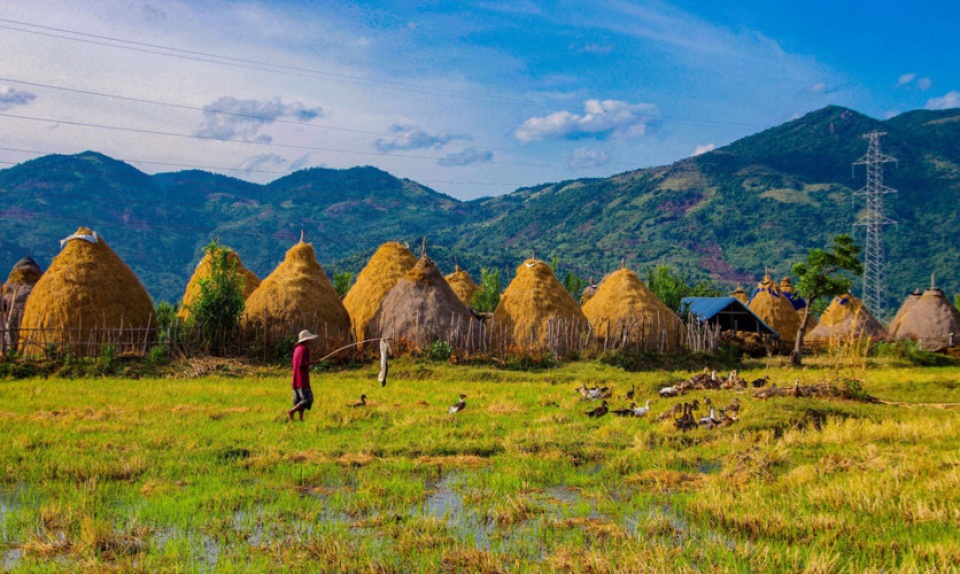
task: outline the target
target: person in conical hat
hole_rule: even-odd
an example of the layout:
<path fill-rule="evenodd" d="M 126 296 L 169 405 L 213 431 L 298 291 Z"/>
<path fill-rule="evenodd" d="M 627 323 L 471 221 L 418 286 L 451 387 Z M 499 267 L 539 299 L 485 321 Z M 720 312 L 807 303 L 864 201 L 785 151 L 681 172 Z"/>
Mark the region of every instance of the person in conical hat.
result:
<path fill-rule="evenodd" d="M 287 411 L 288 421 L 293 422 L 295 414 L 299 414 L 299 420 L 303 422 L 304 411 L 311 409 L 314 401 L 312 390 L 310 385 L 311 347 L 318 336 L 305 329 L 299 332 L 297 343 L 294 348 L 292 360 L 292 373 L 293 407 Z"/>

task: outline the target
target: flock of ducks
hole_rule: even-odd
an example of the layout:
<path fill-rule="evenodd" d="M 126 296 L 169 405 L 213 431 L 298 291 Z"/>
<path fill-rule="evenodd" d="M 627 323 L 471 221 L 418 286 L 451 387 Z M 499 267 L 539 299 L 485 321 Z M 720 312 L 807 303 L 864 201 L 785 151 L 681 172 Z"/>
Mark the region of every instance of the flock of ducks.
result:
<path fill-rule="evenodd" d="M 686 380 L 661 388 L 658 393 L 661 398 L 665 398 L 681 396 L 692 390 L 737 389 L 745 389 L 749 387 L 746 380 L 740 377 L 737 370 L 731 370 L 727 377 L 718 377 L 716 370 L 710 372 L 705 367 L 703 373 L 697 374 Z M 749 385 L 755 388 L 764 387 L 768 382 L 768 376 L 752 380 Z"/>

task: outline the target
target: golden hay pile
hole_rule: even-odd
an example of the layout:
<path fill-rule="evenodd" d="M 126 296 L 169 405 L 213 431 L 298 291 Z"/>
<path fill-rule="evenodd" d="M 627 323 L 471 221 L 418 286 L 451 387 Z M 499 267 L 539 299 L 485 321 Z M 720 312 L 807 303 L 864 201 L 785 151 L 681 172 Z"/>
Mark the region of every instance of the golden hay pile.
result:
<path fill-rule="evenodd" d="M 798 327 L 799 329 L 799 322 L 802 322 L 805 313 L 806 303 L 795 294 L 795 290 L 792 284 L 790 277 L 786 277 L 781 280 L 780 286 L 781 292 L 787 295 L 788 299 L 798 299 L 803 301 L 803 306 L 797 309 L 792 300 L 790 305 L 794 305 L 799 318 Z M 819 323 L 812 311 L 808 319 L 807 334 L 817 327 Z"/>
<path fill-rule="evenodd" d="M 943 291 L 937 288 L 931 288 L 924 291 L 922 295 L 907 311 L 902 318 L 894 335 L 897 338 L 907 338 L 919 341 L 924 350 L 940 350 L 952 346 L 960 346 L 960 312 L 946 297 Z"/>
<path fill-rule="evenodd" d="M 245 328 L 261 332 L 269 338 L 275 337 L 294 336 L 303 328 L 319 335 L 319 345 L 322 350 L 349 340 L 350 319 L 339 297 L 316 258 L 312 244 L 300 242 L 287 251 L 284 261 L 273 271 L 247 299 L 241 322 Z"/>
<path fill-rule="evenodd" d="M 589 322 L 577 303 L 556 279 L 549 265 L 541 261 L 530 259 L 519 266 L 516 275 L 502 295 L 493 317 L 495 332 L 504 338 L 504 342 L 518 346 L 542 348 L 549 345 L 565 349 L 588 328 Z"/>
<path fill-rule="evenodd" d="M 0 318 L 2 322 L 0 329 L 4 338 L 2 348 L 7 349 L 15 349 L 20 325 L 27 300 L 34 286 L 39 280 L 42 275 L 42 271 L 38 264 L 30 257 L 25 257 L 16 263 L 12 269 L 5 284 L 0 284 Z"/>
<path fill-rule="evenodd" d="M 153 304 L 146 290 L 131 269 L 118 257 L 100 236 L 95 243 L 77 237 L 68 241 L 36 284 L 27 300 L 21 325 L 21 342 L 31 346 L 31 352 L 49 343 L 57 345 L 92 343 L 90 329 L 114 329 L 123 328 L 142 329 L 156 326 Z M 114 342 L 122 344 L 144 339 L 145 333 L 128 333 Z M 81 226 L 75 235 L 94 236 L 94 232 Z"/>
<path fill-rule="evenodd" d="M 919 301 L 922 296 L 922 291 L 918 289 L 912 292 L 903 303 L 890 323 L 888 327 L 888 333 L 896 339 L 898 330 L 903 318 L 912 307 L 915 304 Z"/>
<path fill-rule="evenodd" d="M 682 329 L 682 323 L 678 315 L 658 299 L 655 295 L 633 271 L 623 268 L 605 278 L 594 294 L 583 306 L 582 310 L 600 340 L 628 341 L 641 345 L 644 350 L 655 350 L 663 352 L 676 352 L 679 347 Z"/>
<path fill-rule="evenodd" d="M 749 296 L 742 287 L 739 286 L 729 295 L 735 298 L 741 302 L 746 306 L 748 305 L 750 300 Z"/>
<path fill-rule="evenodd" d="M 457 265 L 454 272 L 445 277 L 446 281 L 463 304 L 469 307 L 475 294 L 479 291 L 480 287 L 474 282 L 469 274 Z"/>
<path fill-rule="evenodd" d="M 749 308 L 780 335 L 782 341 L 789 342 L 795 341 L 800 324 L 800 318 L 792 304 L 781 291 L 779 285 L 771 280 L 769 276 L 765 276 L 764 280 L 758 284 L 757 290 L 750 303 Z"/>
<path fill-rule="evenodd" d="M 382 245 L 373 255 L 367 265 L 358 275 L 355 283 L 342 302 L 349 314 L 357 341 L 365 340 L 367 327 L 379 308 L 385 296 L 409 270 L 416 265 L 417 259 L 407 248 L 397 242 L 389 242 Z"/>
<path fill-rule="evenodd" d="M 807 339 L 812 342 L 826 342 L 832 340 L 839 340 L 851 337 L 861 338 L 882 339 L 886 338 L 886 332 L 881 324 L 870 313 L 859 299 L 848 293 L 834 299 L 820 318 L 819 325 L 808 332 Z"/>
<path fill-rule="evenodd" d="M 482 338 L 482 326 L 441 275 L 434 262 L 424 255 L 387 294 L 374 318 L 368 325 L 367 334 L 401 341 L 415 349 L 422 349 L 437 341 L 444 341 L 456 348 L 472 350 L 479 348 Z"/>
<path fill-rule="evenodd" d="M 206 253 L 197 266 L 186 288 L 178 314 L 179 319 L 184 322 L 191 316 L 190 306 L 194 305 L 199 298 L 201 293 L 200 280 L 209 276 L 212 271 L 212 258 L 210 253 Z M 244 267 L 237 253 L 230 248 L 221 248 L 226 250 L 228 260 L 235 266 L 238 274 L 241 278 L 243 283 L 243 296 L 246 301 L 257 287 L 261 285 L 261 280 L 251 271 Z"/>

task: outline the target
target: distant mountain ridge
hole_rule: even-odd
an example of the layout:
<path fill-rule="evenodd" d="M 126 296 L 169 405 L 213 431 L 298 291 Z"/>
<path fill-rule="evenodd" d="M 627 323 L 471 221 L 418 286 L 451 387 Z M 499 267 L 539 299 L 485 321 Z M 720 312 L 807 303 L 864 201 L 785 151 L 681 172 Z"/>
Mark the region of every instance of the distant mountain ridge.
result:
<path fill-rule="evenodd" d="M 899 159 L 899 166 L 887 165 L 886 183 L 900 192 L 887 198 L 888 215 L 899 223 L 885 229 L 891 307 L 915 287 L 926 286 L 933 271 L 939 285 L 950 293 L 960 293 L 960 110 L 909 112 L 883 122 L 844 108 L 831 106 L 701 155 L 663 166 L 632 171 L 605 178 L 581 179 L 523 188 L 502 196 L 464 202 L 373 167 L 301 170 L 263 185 L 197 170 L 148 175 L 125 163 L 94 152 L 39 157 L 0 172 L 0 274 L 29 251 L 45 268 L 58 250 L 58 241 L 83 224 L 97 229 L 158 300 L 179 300 L 203 247 L 214 237 L 237 250 L 246 265 L 262 277 L 271 272 L 303 230 L 329 274 L 341 269 L 358 272 L 377 245 L 392 239 L 416 244 L 426 235 L 431 255 L 446 272 L 455 261 L 477 276 L 481 267 L 499 268 L 509 277 L 519 263 L 534 253 L 541 259 L 559 258 L 561 270 L 598 278 L 625 258 L 628 265 L 641 271 L 657 263 L 668 263 L 696 278 L 708 277 L 731 284 L 751 284 L 768 268 L 780 277 L 812 247 L 824 246 L 838 233 L 851 232 L 863 203 L 853 201 L 853 192 L 865 184 L 864 169 L 851 167 L 868 149 L 862 134 L 882 129 L 884 152 Z"/>

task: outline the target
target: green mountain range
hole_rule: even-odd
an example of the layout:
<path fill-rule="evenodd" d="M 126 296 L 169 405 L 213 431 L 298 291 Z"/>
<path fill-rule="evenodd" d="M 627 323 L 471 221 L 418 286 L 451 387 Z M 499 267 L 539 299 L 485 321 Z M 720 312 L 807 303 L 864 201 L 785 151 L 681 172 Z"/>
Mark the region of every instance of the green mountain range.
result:
<path fill-rule="evenodd" d="M 45 269 L 59 248 L 58 240 L 82 225 L 95 229 L 133 269 L 156 300 L 178 300 L 205 244 L 216 238 L 237 250 L 246 265 L 262 277 L 269 273 L 304 232 L 327 271 L 359 271 L 378 244 L 394 239 L 417 245 L 427 236 L 430 255 L 448 272 L 456 261 L 478 278 L 480 267 L 499 268 L 508 280 L 524 258 L 559 259 L 560 271 L 599 278 L 622 261 L 640 271 L 664 262 L 695 279 L 708 277 L 725 284 L 750 286 L 768 270 L 779 278 L 811 248 L 827 246 L 837 233 L 853 232 L 862 244 L 862 229 L 853 227 L 864 205 L 853 193 L 865 184 L 865 168 L 851 165 L 867 152 L 866 132 L 883 131 L 882 150 L 900 161 L 885 166 L 885 183 L 899 192 L 886 197 L 887 215 L 898 223 L 885 228 L 889 305 L 893 310 L 910 290 L 929 285 L 931 272 L 947 293 L 960 293 L 960 110 L 909 112 L 881 122 L 848 109 L 831 106 L 701 155 L 666 166 L 636 170 L 601 179 L 581 179 L 524 188 L 502 196 L 464 202 L 372 167 L 301 170 L 263 186 L 198 170 L 148 175 L 129 165 L 94 152 L 45 156 L 0 171 L 0 269 L 31 253 Z"/>

